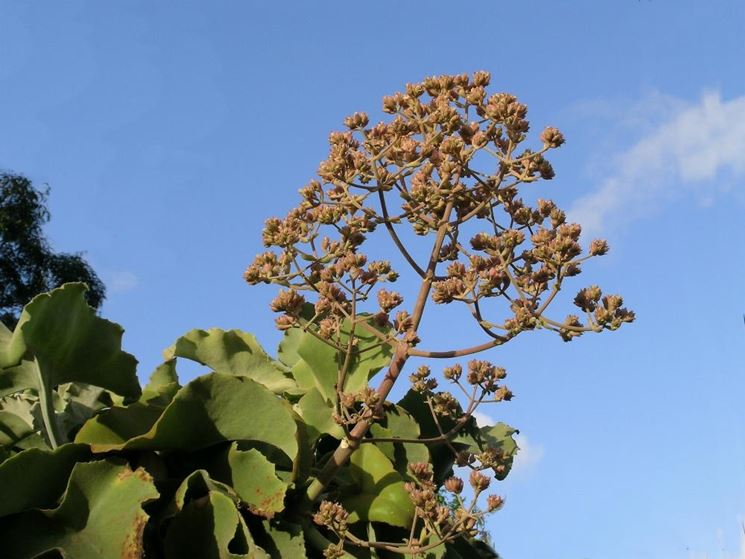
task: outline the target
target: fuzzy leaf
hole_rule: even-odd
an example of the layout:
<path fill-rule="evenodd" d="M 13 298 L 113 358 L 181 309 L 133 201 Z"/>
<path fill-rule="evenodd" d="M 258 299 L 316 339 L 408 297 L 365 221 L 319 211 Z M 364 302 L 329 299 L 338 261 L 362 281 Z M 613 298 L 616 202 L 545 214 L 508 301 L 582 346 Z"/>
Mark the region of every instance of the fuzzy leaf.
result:
<path fill-rule="evenodd" d="M 121 350 L 122 327 L 98 317 L 84 299 L 85 284 L 72 283 L 36 297 L 25 307 L 10 340 L 6 334 L 0 352 L 0 396 L 29 388 L 42 390 L 41 380 L 34 375 L 24 356 L 31 354 L 37 360 L 44 383 L 52 387 L 68 382 L 83 382 L 107 389 L 126 397 L 135 398 L 140 395 L 140 387 L 135 372 L 137 362 L 133 356 Z M 13 385 L 9 386 L 7 377 L 12 378 Z"/>
<path fill-rule="evenodd" d="M 269 559 L 268 555 L 256 545 L 237 507 L 238 499 L 231 487 L 213 480 L 203 469 L 194 472 L 184 480 L 176 492 L 167 517 L 171 519 L 165 536 L 165 559 L 180 559 L 184 557 L 196 557 L 207 559 Z"/>
<path fill-rule="evenodd" d="M 117 449 L 177 450 L 195 451 L 223 441 L 259 441 L 279 449 L 293 461 L 298 453 L 297 426 L 290 406 L 261 384 L 246 377 L 220 373 L 210 373 L 194 380 L 180 390 L 158 419 L 147 432 L 126 440 L 127 434 L 116 433 L 116 425 L 107 425 L 123 442 L 112 442 L 112 435 L 108 433 L 105 439 L 100 439 L 98 430 L 87 429 L 88 424 L 79 432 L 76 441 L 89 443 L 94 452 L 105 452 Z"/>
<path fill-rule="evenodd" d="M 341 426 L 334 421 L 332 415 L 335 412 L 333 406 L 326 401 L 317 388 L 313 387 L 295 404 L 294 408 L 302 418 L 306 425 L 311 443 L 316 441 L 321 435 L 326 434 L 330 435 L 340 440 L 344 437 L 344 432 Z"/>
<path fill-rule="evenodd" d="M 156 368 L 152 374 L 149 382 L 143 390 L 140 400 L 127 406 L 114 406 L 98 414 L 87 421 L 79 431 L 77 435 L 78 440 L 94 441 L 98 444 L 123 444 L 131 438 L 147 433 L 159 418 L 180 388 L 175 368 L 176 359 L 170 359 Z"/>
<path fill-rule="evenodd" d="M 350 513 L 350 522 L 354 523 L 358 521 L 381 522 L 404 528 L 409 527 L 414 516 L 414 508 L 401 476 L 394 468 L 390 460 L 374 444 L 364 444 L 351 455 L 349 470 L 355 486 L 346 490 L 347 495 L 340 502 Z"/>
<path fill-rule="evenodd" d="M 87 459 L 90 455 L 88 447 L 84 445 L 72 444 L 65 444 L 55 450 L 29 449 L 12 456 L 0 465 L 0 485 L 3 489 L 3 497 L 0 501 L 0 517 L 34 508 L 48 508 L 55 504 L 64 490 L 71 472 L 76 462 Z"/>
<path fill-rule="evenodd" d="M 176 368 L 176 358 L 166 361 L 157 367 L 151 375 L 148 383 L 143 389 L 140 401 L 145 404 L 165 407 L 170 402 L 181 387 L 179 383 Z"/>
<path fill-rule="evenodd" d="M 335 402 L 338 370 L 342 362 L 342 357 L 336 349 L 323 342 L 311 334 L 305 333 L 298 337 L 296 333 L 285 335 L 286 346 L 283 352 L 286 359 L 293 360 L 296 354 L 298 358 L 292 366 L 292 373 L 300 386 L 307 389 L 314 385 L 327 402 Z M 345 392 L 356 392 L 367 386 L 370 379 L 391 361 L 392 352 L 389 345 L 375 347 L 379 342 L 378 338 L 359 325 L 355 331 L 357 345 L 351 364 L 348 369 L 344 386 Z M 341 344 L 345 344 L 350 336 L 350 327 L 344 326 L 341 332 Z"/>
<path fill-rule="evenodd" d="M 250 510 L 258 515 L 270 517 L 275 513 L 280 512 L 284 509 L 284 499 L 287 486 L 276 476 L 274 464 L 256 449 L 240 450 L 237 444 L 233 442 L 228 453 L 228 459 L 232 480 L 232 486 L 242 501 L 249 505 Z"/>
<path fill-rule="evenodd" d="M 50 510 L 31 510 L 5 519 L 0 530 L 0 539 L 3 543 L 3 555 L 9 559 L 19 559 L 31 557 L 57 550 L 66 558 L 101 557 L 139 558 L 143 555 L 142 535 L 149 516 L 141 509 L 144 504 L 157 498 L 159 494 L 150 477 L 143 469 L 132 470 L 126 465 L 118 465 L 108 461 L 100 461 L 89 463 L 77 463 L 73 469 L 67 488 L 58 507 Z"/>
<path fill-rule="evenodd" d="M 502 481 L 508 474 L 511 469 L 514 457 L 518 451 L 518 447 L 514 437 L 519 431 L 504 423 L 500 422 L 492 426 L 481 427 L 479 430 L 479 435 L 477 443 L 477 448 L 493 447 L 502 451 L 507 458 L 504 471 L 495 472 L 495 477 Z"/>
<path fill-rule="evenodd" d="M 215 328 L 206 331 L 195 329 L 178 339 L 174 345 L 164 351 L 165 358 L 180 357 L 189 359 L 209 367 L 217 372 L 245 376 L 265 386 L 277 394 L 288 393 L 298 393 L 298 388 L 292 377 L 272 359 L 263 350 L 253 335 L 237 330 L 225 331 Z"/>
<path fill-rule="evenodd" d="M 370 431 L 373 437 L 388 438 L 419 439 L 420 435 L 420 428 L 416 421 L 403 407 L 395 406 L 392 410 L 388 411 L 383 420 L 372 425 Z M 426 445 L 418 443 L 378 442 L 374 444 L 384 453 L 387 458 L 393 462 L 397 471 L 404 476 L 408 476 L 408 464 L 419 462 L 430 462 L 430 456 Z"/>
<path fill-rule="evenodd" d="M 128 406 L 115 406 L 96 415 L 87 421 L 78 432 L 74 440 L 99 446 L 109 445 L 113 448 L 124 444 L 131 439 L 146 434 L 163 414 L 164 408 L 157 406 L 144 404 L 140 402 L 136 402 Z"/>
<path fill-rule="evenodd" d="M 0 446 L 6 453 L 11 454 L 30 448 L 48 448 L 47 443 L 38 431 L 35 422 L 35 416 L 38 412 L 38 398 L 28 393 L 16 393 L 0 399 Z"/>

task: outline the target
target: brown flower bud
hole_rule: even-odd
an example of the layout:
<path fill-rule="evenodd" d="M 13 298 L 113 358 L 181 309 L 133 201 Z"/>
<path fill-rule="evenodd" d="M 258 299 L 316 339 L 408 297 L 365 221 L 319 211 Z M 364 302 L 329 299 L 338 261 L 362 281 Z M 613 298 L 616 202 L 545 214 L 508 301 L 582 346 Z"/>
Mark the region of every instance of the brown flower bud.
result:
<path fill-rule="evenodd" d="M 425 462 L 418 462 L 416 463 L 411 463 L 407 466 L 409 470 L 414 477 L 420 481 L 424 482 L 428 482 L 432 480 L 433 474 L 430 467 L 430 464 Z"/>
<path fill-rule="evenodd" d="M 589 250 L 589 254 L 592 256 L 599 256 L 607 254 L 609 250 L 609 246 L 607 241 L 600 239 L 596 239 L 591 242 Z"/>
<path fill-rule="evenodd" d="M 462 366 L 459 364 L 455 364 L 455 365 L 444 368 L 443 372 L 443 376 L 448 380 L 453 381 L 458 381 L 462 374 Z"/>
<path fill-rule="evenodd" d="M 469 478 L 469 482 L 473 489 L 478 492 L 483 491 L 489 487 L 490 483 L 489 477 L 478 471 L 475 470 L 471 472 Z"/>
<path fill-rule="evenodd" d="M 459 494 L 463 491 L 464 484 L 463 480 L 457 477 L 450 477 L 445 480 L 444 485 L 445 489 L 450 492 L 455 494 Z"/>
<path fill-rule="evenodd" d="M 556 148 L 562 145 L 565 141 L 563 134 L 557 129 L 553 127 L 546 127 L 540 135 L 540 139 L 544 145 L 550 148 Z"/>
<path fill-rule="evenodd" d="M 292 289 L 290 290 L 280 292 L 271 303 L 270 306 L 271 310 L 275 312 L 284 312 L 291 316 L 297 316 L 301 311 L 305 301 L 304 297 Z"/>
<path fill-rule="evenodd" d="M 363 128 L 368 124 L 369 120 L 367 114 L 363 112 L 357 112 L 352 115 L 345 118 L 344 123 L 349 129 L 353 130 Z"/>
<path fill-rule="evenodd" d="M 476 71 L 473 75 L 472 82 L 474 86 L 480 86 L 484 87 L 489 85 L 491 77 L 490 73 L 486 71 Z"/>
<path fill-rule="evenodd" d="M 339 503 L 323 500 L 319 506 L 319 510 L 313 515 L 313 521 L 317 524 L 323 526 L 327 526 L 339 532 L 346 532 L 349 513 Z"/>
<path fill-rule="evenodd" d="M 504 500 L 502 497 L 495 495 L 489 495 L 487 499 L 487 512 L 493 512 L 501 508 L 504 504 Z"/>
<path fill-rule="evenodd" d="M 283 331 L 287 330 L 295 326 L 296 326 L 297 322 L 296 318 L 288 315 L 283 315 L 275 319 L 275 325 L 279 331 Z"/>
<path fill-rule="evenodd" d="M 390 312 L 394 308 L 399 305 L 403 302 L 403 297 L 399 293 L 382 289 L 377 293 L 377 299 L 379 304 L 381 308 L 385 313 Z"/>

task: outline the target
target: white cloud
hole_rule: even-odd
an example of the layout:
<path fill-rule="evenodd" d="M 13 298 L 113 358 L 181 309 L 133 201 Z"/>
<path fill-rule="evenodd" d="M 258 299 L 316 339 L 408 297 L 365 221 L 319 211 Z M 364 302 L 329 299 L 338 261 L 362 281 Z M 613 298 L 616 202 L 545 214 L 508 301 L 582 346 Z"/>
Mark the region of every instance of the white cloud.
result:
<path fill-rule="evenodd" d="M 474 411 L 472 415 L 476 421 L 479 427 L 491 426 L 497 423 L 497 420 L 492 417 L 486 413 L 479 411 Z"/>
<path fill-rule="evenodd" d="M 512 472 L 522 472 L 527 471 L 532 468 L 541 461 L 544 455 L 544 449 L 542 445 L 538 445 L 530 442 L 526 436 L 522 434 L 518 434 L 514 437 L 518 446 L 518 450 L 513 463 Z M 478 425 L 482 427 L 496 424 L 497 420 L 493 418 L 486 413 L 478 411 L 474 411 L 473 415 Z"/>
<path fill-rule="evenodd" d="M 140 281 L 137 275 L 129 271 L 120 271 L 107 274 L 105 283 L 109 292 L 113 294 L 123 293 L 131 291 L 138 287 L 140 285 Z"/>
<path fill-rule="evenodd" d="M 516 434 L 515 439 L 519 449 L 515 457 L 513 464 L 513 471 L 520 472 L 524 472 L 533 468 L 543 459 L 544 453 L 544 449 L 542 445 L 537 444 L 530 442 L 528 438 L 522 434 Z"/>
<path fill-rule="evenodd" d="M 656 105 L 664 104 L 668 108 L 657 110 L 665 118 L 655 126 L 647 127 L 646 133 L 628 149 L 613 159 L 613 169 L 597 190 L 578 200 L 569 212 L 570 220 L 583 224 L 583 229 L 592 235 L 606 229 L 658 211 L 662 203 L 672 197 L 694 193 L 702 203 L 713 203 L 718 187 L 713 180 L 726 171 L 735 179 L 745 175 L 745 95 L 724 102 L 718 93 L 706 93 L 697 104 L 685 103 L 677 99 L 657 95 L 653 100 Z M 635 108 L 628 118 L 638 121 L 642 112 Z"/>

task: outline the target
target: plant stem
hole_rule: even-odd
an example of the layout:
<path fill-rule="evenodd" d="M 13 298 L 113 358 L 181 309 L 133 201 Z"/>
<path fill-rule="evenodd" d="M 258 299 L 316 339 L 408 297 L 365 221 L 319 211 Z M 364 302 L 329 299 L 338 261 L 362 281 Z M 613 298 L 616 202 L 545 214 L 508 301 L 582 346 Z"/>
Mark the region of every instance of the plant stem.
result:
<path fill-rule="evenodd" d="M 59 427 L 57 423 L 54 409 L 52 388 L 48 378 L 49 377 L 42 374 L 41 366 L 35 357 L 34 362 L 38 379 L 38 391 L 42 420 L 50 446 L 54 449 L 58 447 L 62 438 L 59 431 Z"/>
<path fill-rule="evenodd" d="M 325 489 L 333 479 L 337 473 L 349 460 L 353 452 L 360 446 L 360 442 L 366 435 L 375 418 L 382 415 L 384 403 L 400 374 L 409 355 L 410 345 L 401 341 L 396 348 L 394 355 L 384 378 L 377 390 L 379 397 L 378 403 L 371 418 L 359 421 L 350 432 L 348 438 L 344 439 L 331 456 L 318 475 L 311 483 L 306 492 L 306 498 L 312 502 L 318 500 Z M 448 202 L 438 229 L 427 269 L 416 300 L 412 317 L 412 329 L 416 332 L 421 321 L 434 276 L 443 242 L 449 227 L 449 218 L 453 208 L 453 202 Z"/>

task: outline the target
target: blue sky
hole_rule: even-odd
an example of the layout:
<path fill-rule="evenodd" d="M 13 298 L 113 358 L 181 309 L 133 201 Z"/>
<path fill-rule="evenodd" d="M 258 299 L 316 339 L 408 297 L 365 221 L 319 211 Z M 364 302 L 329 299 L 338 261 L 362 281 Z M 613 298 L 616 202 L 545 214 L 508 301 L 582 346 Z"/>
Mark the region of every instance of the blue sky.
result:
<path fill-rule="evenodd" d="M 568 345 L 544 333 L 529 334 L 487 356 L 509 369 L 509 385 L 518 397 L 488 413 L 521 429 L 523 452 L 514 473 L 501 485 L 508 504 L 489 521 L 495 544 L 506 559 L 742 559 L 745 512 L 745 288 L 745 76 L 743 72 L 745 4 L 737 1 L 528 1 L 520 2 L 295 2 L 1 2 L 0 11 L 0 166 L 51 186 L 49 236 L 56 250 L 83 251 L 109 287 L 103 314 L 126 327 L 125 347 L 140 359 L 143 379 L 160 360 L 160 351 L 190 328 L 218 326 L 253 331 L 271 351 L 278 340 L 267 305 L 274 290 L 246 286 L 240 274 L 261 247 L 260 230 L 265 217 L 285 214 L 326 153 L 326 137 L 348 114 L 361 109 L 378 116 L 381 98 L 429 75 L 490 70 L 493 89 L 514 93 L 529 106 L 534 131 L 557 125 L 568 141 L 552 158 L 558 178 L 535 187 L 611 243 L 612 253 L 587 268 L 576 288 L 595 282 L 623 295 L 639 320 L 615 333 L 584 337 Z M 427 346 L 455 346 L 478 338 L 468 326 L 453 328 L 450 317 L 427 328 Z"/>

